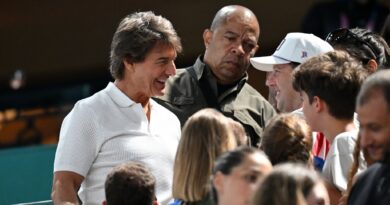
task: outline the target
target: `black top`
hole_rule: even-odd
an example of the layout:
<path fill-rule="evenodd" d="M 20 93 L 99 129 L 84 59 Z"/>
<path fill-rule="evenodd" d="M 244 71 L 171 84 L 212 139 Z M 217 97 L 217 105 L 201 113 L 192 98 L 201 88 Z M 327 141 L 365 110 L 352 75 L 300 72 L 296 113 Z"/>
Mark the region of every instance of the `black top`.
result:
<path fill-rule="evenodd" d="M 348 199 L 348 205 L 390 205 L 390 163 L 376 163 L 368 168 L 358 179 L 355 184 L 352 188 L 350 195 Z"/>

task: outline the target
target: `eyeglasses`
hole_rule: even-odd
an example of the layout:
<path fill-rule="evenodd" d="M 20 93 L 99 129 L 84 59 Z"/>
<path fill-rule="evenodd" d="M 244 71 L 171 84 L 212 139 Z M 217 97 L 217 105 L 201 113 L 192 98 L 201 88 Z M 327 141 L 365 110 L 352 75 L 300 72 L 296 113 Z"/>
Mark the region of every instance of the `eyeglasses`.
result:
<path fill-rule="evenodd" d="M 355 34 L 348 29 L 344 28 L 340 28 L 328 34 L 325 40 L 332 45 L 337 44 L 335 43 L 340 43 L 344 42 L 349 39 L 352 39 L 362 44 L 367 46 L 373 55 L 376 61 L 379 55 L 373 47 L 368 42 L 363 40 L 360 38 Z"/>

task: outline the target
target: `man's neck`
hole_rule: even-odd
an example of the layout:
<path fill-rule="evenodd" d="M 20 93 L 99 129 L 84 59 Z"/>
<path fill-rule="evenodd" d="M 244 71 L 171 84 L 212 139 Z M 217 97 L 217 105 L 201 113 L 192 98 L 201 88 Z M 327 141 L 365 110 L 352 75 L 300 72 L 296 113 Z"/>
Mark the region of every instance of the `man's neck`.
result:
<path fill-rule="evenodd" d="M 341 133 L 350 131 L 356 129 L 355 124 L 354 126 L 353 120 L 345 120 L 337 119 L 333 117 L 330 117 L 330 119 L 322 121 L 324 122 L 324 128 L 322 131 L 330 143 L 331 145 L 333 142 L 333 141 L 336 137 L 338 135 Z"/>
<path fill-rule="evenodd" d="M 135 89 L 134 88 L 133 90 L 134 86 L 127 82 L 123 80 L 115 80 L 114 84 L 128 97 L 133 101 L 137 103 L 140 103 L 144 109 L 145 111 L 147 108 L 148 110 L 150 97 L 144 95 L 143 93 L 139 92 Z"/>

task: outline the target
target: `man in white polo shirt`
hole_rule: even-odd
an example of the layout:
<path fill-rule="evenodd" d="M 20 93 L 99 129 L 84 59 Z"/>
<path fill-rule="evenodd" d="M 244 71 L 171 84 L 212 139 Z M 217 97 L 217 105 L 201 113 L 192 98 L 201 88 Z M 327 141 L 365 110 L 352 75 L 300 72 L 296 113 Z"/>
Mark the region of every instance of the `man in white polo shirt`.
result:
<path fill-rule="evenodd" d="M 156 198 L 163 205 L 168 204 L 172 197 L 173 163 L 180 136 L 180 124 L 178 118 L 171 112 L 154 101 L 151 97 L 164 95 L 165 89 L 165 83 L 170 76 L 175 75 L 176 69 L 174 61 L 181 50 L 180 39 L 169 20 L 150 12 L 136 12 L 125 17 L 119 25 L 114 35 L 111 46 L 110 65 L 110 72 L 115 81 L 109 83 L 106 88 L 87 98 L 77 102 L 71 112 L 66 116 L 61 127 L 60 136 L 55 158 L 52 197 L 54 204 L 78 204 L 78 196 L 83 205 L 98 205 L 105 199 L 104 184 L 107 175 L 112 168 L 120 164 L 131 161 L 141 163 L 149 169 L 156 179 Z"/>

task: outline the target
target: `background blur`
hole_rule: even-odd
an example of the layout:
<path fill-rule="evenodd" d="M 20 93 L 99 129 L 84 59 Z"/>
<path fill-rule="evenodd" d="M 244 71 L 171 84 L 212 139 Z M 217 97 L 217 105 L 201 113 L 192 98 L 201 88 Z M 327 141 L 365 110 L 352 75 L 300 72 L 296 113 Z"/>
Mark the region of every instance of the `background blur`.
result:
<path fill-rule="evenodd" d="M 140 1 L 128 0 L 102 1 L 90 0 L 76 1 L 28 0 L 0 1 L 0 148 L 32 144 L 56 144 L 61 121 L 77 100 L 88 96 L 105 87 L 111 79 L 108 69 L 108 60 L 111 38 L 120 20 L 126 15 L 135 11 L 142 11 L 151 10 L 158 14 L 163 15 L 171 21 L 182 39 L 184 51 L 178 58 L 176 62 L 178 68 L 191 65 L 204 50 L 202 39 L 203 30 L 209 26 L 215 13 L 224 5 L 235 4 L 240 4 L 249 8 L 257 15 L 261 26 L 260 49 L 256 55 L 271 55 L 278 44 L 288 32 L 296 32 L 301 31 L 301 26 L 304 16 L 312 5 L 320 0 L 296 0 L 292 1 L 280 0 L 267 1 L 263 0 L 225 1 L 199 0 L 195 1 L 173 0 L 158 1 L 154 0 L 144 0 Z M 267 90 L 264 85 L 265 73 L 251 68 L 249 72 L 251 84 L 265 96 L 267 96 Z M 379 0 L 386 5 L 390 5 L 390 0 Z"/>

